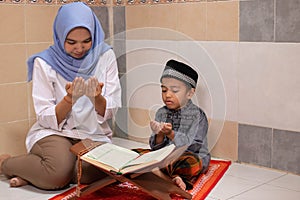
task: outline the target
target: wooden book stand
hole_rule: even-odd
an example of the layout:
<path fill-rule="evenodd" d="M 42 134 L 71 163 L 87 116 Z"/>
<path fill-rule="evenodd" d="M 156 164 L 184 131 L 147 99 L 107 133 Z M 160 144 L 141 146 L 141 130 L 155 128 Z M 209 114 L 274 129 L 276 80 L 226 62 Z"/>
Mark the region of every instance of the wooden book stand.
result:
<path fill-rule="evenodd" d="M 186 199 L 191 199 L 193 195 L 183 190 L 174 184 L 171 178 L 162 173 L 160 169 L 166 167 L 170 163 L 178 158 L 178 156 L 182 154 L 187 147 L 183 147 L 179 148 L 174 151 L 161 162 L 157 164 L 140 169 L 132 173 L 120 174 L 112 172 L 99 168 L 108 175 L 106 177 L 91 184 L 87 186 L 82 188 L 80 184 L 81 174 L 81 165 L 82 161 L 80 158 L 81 156 L 101 144 L 101 143 L 92 141 L 88 139 L 85 139 L 71 147 L 71 152 L 78 156 L 78 175 L 77 180 L 78 182 L 76 190 L 76 195 L 75 200 L 77 197 L 81 197 L 94 192 L 106 186 L 116 182 L 128 182 L 135 185 L 145 192 L 157 199 L 164 200 L 171 200 L 170 194 L 176 194 L 181 196 Z"/>

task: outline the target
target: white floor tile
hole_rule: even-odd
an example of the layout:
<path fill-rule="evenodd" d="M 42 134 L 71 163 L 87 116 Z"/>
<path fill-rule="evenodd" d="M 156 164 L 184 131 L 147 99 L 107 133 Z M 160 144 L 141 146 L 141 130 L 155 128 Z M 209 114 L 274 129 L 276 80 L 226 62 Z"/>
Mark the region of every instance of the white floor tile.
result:
<path fill-rule="evenodd" d="M 213 198 L 208 196 L 208 197 L 204 199 L 206 200 L 219 200 L 217 198 Z"/>
<path fill-rule="evenodd" d="M 0 199 L 7 200 L 35 200 L 33 199 L 40 200 L 46 200 L 62 192 L 63 192 L 63 190 L 59 191 L 48 191 L 40 190 L 32 186 L 29 186 L 29 185 L 18 188 L 11 188 L 7 179 L 2 176 L 0 182 Z"/>
<path fill-rule="evenodd" d="M 208 197 L 223 200 L 233 197 L 256 187 L 261 184 L 257 181 L 251 180 L 249 180 L 225 174 L 208 196 Z"/>
<path fill-rule="evenodd" d="M 272 170 L 266 168 L 250 165 L 235 163 L 233 163 L 230 167 L 226 173 L 226 174 L 241 178 L 245 178 L 244 179 L 257 181 L 260 183 L 265 183 L 282 176 L 288 173 Z"/>
<path fill-rule="evenodd" d="M 205 200 L 270 200 L 268 199 L 277 200 L 287 199 L 290 200 L 300 200 L 300 176 L 279 171 L 246 164 L 232 163 L 231 165 L 225 174 Z M 64 191 L 48 191 L 40 190 L 32 186 L 27 186 L 19 188 L 10 188 L 8 181 L 4 176 L 0 176 L 0 200 L 46 200 Z M 120 138 L 113 138 L 113 143 L 126 148 L 149 148 L 148 144 L 141 143 Z"/>
<path fill-rule="evenodd" d="M 278 187 L 269 185 L 263 185 L 259 187 L 239 195 L 236 197 L 232 198 L 232 200 L 281 200 L 285 199 L 290 200 L 299 200 L 300 198 L 300 192 L 299 192 Z"/>
<path fill-rule="evenodd" d="M 281 177 L 275 180 L 268 183 L 270 185 L 276 186 L 293 190 L 300 192 L 300 176 L 298 175 L 288 174 L 286 175 Z"/>

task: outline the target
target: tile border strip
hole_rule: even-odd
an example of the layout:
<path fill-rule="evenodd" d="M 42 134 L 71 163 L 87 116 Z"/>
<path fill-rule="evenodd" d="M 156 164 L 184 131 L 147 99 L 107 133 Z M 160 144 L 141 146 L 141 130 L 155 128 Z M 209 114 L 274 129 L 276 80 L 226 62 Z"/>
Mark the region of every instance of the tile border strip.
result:
<path fill-rule="evenodd" d="M 159 4 L 164 4 L 179 3 L 200 2 L 208 2 L 221 1 L 219 0 L 0 0 L 0 4 L 22 4 L 37 5 L 41 4 L 50 5 L 59 5 L 79 1 L 87 3 L 89 5 L 106 6 L 111 5 L 116 6 L 145 5 L 154 4 L 152 5 Z M 228 0 L 222 0 L 225 1 L 230 1 Z"/>

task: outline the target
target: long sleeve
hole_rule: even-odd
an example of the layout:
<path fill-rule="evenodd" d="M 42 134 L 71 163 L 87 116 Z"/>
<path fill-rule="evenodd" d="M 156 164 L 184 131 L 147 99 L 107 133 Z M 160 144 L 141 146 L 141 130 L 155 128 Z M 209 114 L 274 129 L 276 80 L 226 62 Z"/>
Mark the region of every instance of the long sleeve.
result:
<path fill-rule="evenodd" d="M 54 71 L 42 66 L 46 64 L 42 59 L 36 59 L 34 63 L 33 78 L 32 94 L 34 107 L 36 114 L 38 124 L 44 128 L 56 130 L 61 130 L 62 126 L 65 122 L 65 120 L 59 125 L 57 124 L 57 120 L 56 116 L 55 109 L 56 104 L 59 99 L 55 96 L 55 82 L 53 81 L 56 76 Z"/>
<path fill-rule="evenodd" d="M 72 109 L 65 119 L 59 124 L 57 124 L 55 109 L 56 104 L 61 101 L 66 94 L 65 87 L 67 81 L 59 74 L 48 65 L 45 61 L 40 58 L 36 58 L 35 60 L 33 72 L 33 84 L 32 93 L 35 111 L 37 118 L 37 122 L 32 127 L 27 135 L 26 142 L 27 150 L 29 151 L 35 143 L 42 138 L 54 134 L 66 137 L 82 139 L 87 138 L 97 141 L 104 142 L 111 142 L 112 131 L 107 120 L 113 118 L 119 107 L 121 107 L 121 88 L 118 76 L 118 70 L 115 56 L 113 50 L 107 50 L 99 59 L 94 75 L 99 81 L 104 83 L 102 90 L 102 94 L 107 101 L 105 113 L 103 117 L 98 114 L 95 109 L 93 104 L 88 97 L 84 96 L 77 100 Z"/>
<path fill-rule="evenodd" d="M 208 151 L 207 137 L 208 123 L 207 118 L 204 112 L 199 108 L 190 102 L 187 106 L 178 111 L 173 111 L 169 110 L 165 107 L 160 108 L 156 114 L 155 119 L 160 122 L 164 122 L 171 121 L 174 133 L 174 139 L 170 140 L 166 135 L 162 143 L 158 144 L 155 143 L 155 133 L 152 133 L 150 137 L 149 142 L 151 149 L 154 150 L 159 149 L 172 143 L 179 147 L 180 146 L 188 145 L 187 151 L 193 152 L 194 153 L 204 160 L 204 165 L 207 166 L 210 159 L 210 155 Z"/>
<path fill-rule="evenodd" d="M 107 62 L 106 73 L 105 77 L 103 77 L 104 81 L 104 91 L 102 91 L 102 94 L 106 100 L 107 104 L 106 107 L 106 111 L 104 117 L 97 115 L 98 121 L 100 123 L 112 118 L 115 114 L 116 113 L 118 108 L 121 107 L 121 88 L 118 75 L 118 69 L 116 60 L 115 55 L 111 49 L 110 51 L 103 55 L 103 59 L 108 61 Z M 103 73 L 100 69 L 95 73 Z"/>

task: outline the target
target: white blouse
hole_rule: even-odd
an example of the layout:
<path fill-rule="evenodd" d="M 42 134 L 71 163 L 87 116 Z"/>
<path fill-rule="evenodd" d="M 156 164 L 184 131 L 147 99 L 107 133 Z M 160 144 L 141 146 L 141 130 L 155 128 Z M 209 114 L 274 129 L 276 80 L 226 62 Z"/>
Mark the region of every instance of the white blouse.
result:
<path fill-rule="evenodd" d="M 26 140 L 27 151 L 29 152 L 35 143 L 39 140 L 45 137 L 53 134 L 72 138 L 80 139 L 89 138 L 95 141 L 107 142 L 111 142 L 112 131 L 109 126 L 107 120 L 112 118 L 120 106 L 121 108 L 121 90 L 118 73 L 116 58 L 113 50 L 109 50 L 101 56 L 97 64 L 95 74 L 94 76 L 97 77 L 99 82 L 103 82 L 102 94 L 106 101 L 106 111 L 104 117 L 100 116 L 95 110 L 94 106 L 86 96 L 83 96 L 73 105 L 72 110 L 64 120 L 58 125 L 55 110 L 55 106 L 63 99 L 66 94 L 65 86 L 67 82 L 63 77 L 51 68 L 45 61 L 40 58 L 35 59 L 32 79 L 33 83 L 32 92 L 33 102 L 37 120 L 28 133 Z"/>

